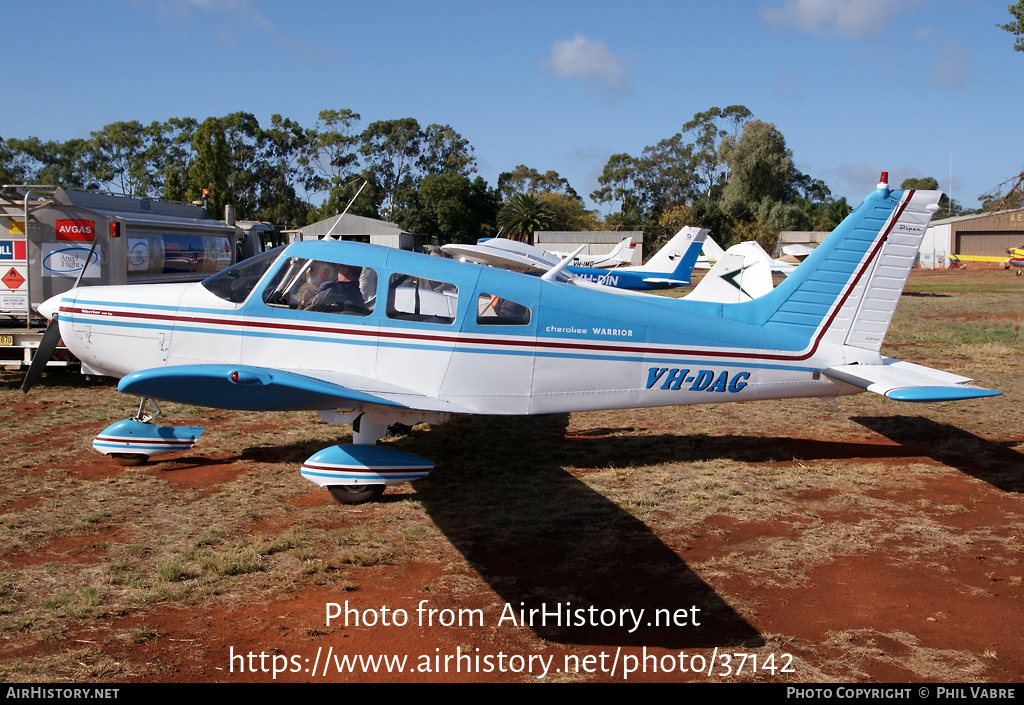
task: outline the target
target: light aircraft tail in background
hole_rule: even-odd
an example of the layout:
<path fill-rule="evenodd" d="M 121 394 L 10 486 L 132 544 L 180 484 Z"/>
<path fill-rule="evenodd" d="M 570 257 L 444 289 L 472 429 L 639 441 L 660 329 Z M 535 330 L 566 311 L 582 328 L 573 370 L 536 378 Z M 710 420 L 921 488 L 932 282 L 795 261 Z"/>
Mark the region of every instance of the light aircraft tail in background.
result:
<path fill-rule="evenodd" d="M 758 298 L 770 292 L 774 286 L 772 275 L 772 260 L 756 241 L 748 241 L 732 246 L 720 256 L 715 264 L 685 299 L 695 301 L 708 301 L 726 303 L 740 303 Z"/>
<path fill-rule="evenodd" d="M 695 265 L 695 269 L 711 269 L 718 260 L 724 253 L 724 252 L 714 239 L 709 236 L 704 242 L 701 253 Z"/>
<path fill-rule="evenodd" d="M 632 242 L 631 237 L 621 239 L 609 254 L 599 255 L 591 255 L 579 254 L 572 257 L 571 266 L 576 267 L 595 268 L 600 269 L 613 268 L 625 265 L 630 265 L 633 261 L 633 253 L 635 246 Z M 570 257 L 573 253 L 548 250 L 560 259 Z"/>
<path fill-rule="evenodd" d="M 391 424 L 440 423 L 453 414 L 517 415 L 802 397 L 831 397 L 868 391 L 913 403 L 958 400 L 1000 394 L 969 384 L 970 378 L 884 357 L 879 351 L 941 192 L 890 189 L 883 181 L 787 279 L 765 295 L 738 304 L 634 295 L 367 244 L 326 240 L 299 242 L 240 263 L 200 283 L 77 288 L 47 301 L 39 308 L 82 364 L 82 372 L 121 378 L 118 390 L 141 397 L 217 408 L 255 410 L 316 410 L 324 421 L 353 424 L 353 443 L 330 446 L 304 462 L 301 474 L 345 503 L 377 498 L 386 485 L 426 476 L 433 462 L 377 442 Z M 191 446 L 199 429 L 157 426 L 138 416 L 110 426 L 95 439 L 98 450 L 132 461 Z M 333 276 L 318 284 L 312 275 L 323 269 Z"/>

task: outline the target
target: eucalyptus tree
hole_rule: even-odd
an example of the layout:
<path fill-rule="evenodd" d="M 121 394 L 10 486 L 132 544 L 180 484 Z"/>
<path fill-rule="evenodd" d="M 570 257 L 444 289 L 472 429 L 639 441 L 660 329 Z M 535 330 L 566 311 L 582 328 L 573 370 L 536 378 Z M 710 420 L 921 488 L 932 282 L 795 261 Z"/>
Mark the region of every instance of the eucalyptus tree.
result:
<path fill-rule="evenodd" d="M 313 170 L 308 161 L 310 133 L 297 123 L 278 114 L 271 116 L 271 127 L 263 130 L 263 153 L 266 161 L 264 178 L 261 184 L 259 199 L 258 217 L 282 227 L 297 226 L 305 223 L 310 207 L 298 197 L 298 189 L 310 180 Z"/>
<path fill-rule="evenodd" d="M 413 188 L 416 161 L 419 156 L 423 134 L 417 121 L 411 117 L 401 119 L 378 121 L 369 125 L 360 137 L 361 146 L 359 150 L 369 171 L 382 190 L 381 216 L 389 220 L 393 219 L 399 188 Z"/>
<path fill-rule="evenodd" d="M 354 133 L 361 116 L 348 108 L 341 110 L 324 110 L 320 112 L 315 127 L 307 131 L 307 154 L 303 156 L 301 162 L 310 168 L 306 175 L 305 187 L 310 191 L 330 191 L 351 180 L 354 172 L 358 166 L 358 148 L 360 137 Z"/>
<path fill-rule="evenodd" d="M 579 199 L 579 195 L 570 185 L 567 179 L 563 178 L 555 170 L 550 170 L 542 174 L 535 169 L 524 165 L 518 165 L 513 171 L 500 173 L 498 180 L 498 190 L 502 198 L 507 201 L 516 194 L 527 193 L 561 193 L 571 198 Z"/>
<path fill-rule="evenodd" d="M 195 160 L 189 168 L 185 192 L 186 200 L 196 200 L 201 197 L 204 189 L 209 191 L 209 202 L 212 212 L 219 212 L 225 203 L 232 202 L 232 195 L 230 191 L 231 165 L 231 155 L 225 131 L 220 119 L 210 117 L 198 125 L 193 135 L 193 149 L 195 153 Z"/>
<path fill-rule="evenodd" d="M 49 141 L 44 142 L 35 137 L 30 137 L 25 139 L 7 139 L 5 143 L 10 155 L 10 170 L 17 180 L 26 183 L 50 184 L 78 188 L 97 188 L 98 184 L 92 176 L 94 156 L 90 141 L 76 138 L 65 142 Z"/>
<path fill-rule="evenodd" d="M 194 137 L 199 124 L 196 119 L 189 117 L 183 118 L 171 118 L 161 124 L 153 123 L 152 129 L 158 134 L 154 137 L 154 168 L 158 170 L 161 194 L 163 198 L 178 201 L 186 200 L 186 191 L 188 187 L 188 174 L 195 161 L 196 155 L 194 144 Z"/>
<path fill-rule="evenodd" d="M 1013 18 L 1010 22 L 997 26 L 1015 35 L 1016 39 L 1014 45 L 1014 49 L 1018 51 L 1024 51 L 1024 0 L 1019 0 L 1016 4 L 1008 6 L 1008 10 Z"/>
<path fill-rule="evenodd" d="M 476 161 L 473 155 L 473 149 L 469 142 L 465 139 L 449 125 L 430 124 L 423 132 L 421 151 L 417 161 L 420 172 L 423 176 L 445 173 L 456 173 L 467 177 L 476 170 Z"/>
<path fill-rule="evenodd" d="M 717 196 L 729 176 L 727 164 L 722 160 L 721 149 L 724 140 L 730 139 L 735 140 L 743 127 L 750 119 L 752 114 L 745 106 L 733 105 L 723 109 L 714 106 L 708 110 L 697 114 L 682 126 L 682 132 L 693 134 L 693 168 L 705 200 L 717 200 Z"/>
<path fill-rule="evenodd" d="M 725 208 L 740 217 L 746 217 L 760 207 L 765 198 L 772 202 L 792 202 L 796 195 L 793 184 L 794 169 L 791 152 L 786 146 L 785 139 L 773 124 L 753 119 L 746 124 L 739 139 L 723 141 L 720 157 L 730 168 L 730 177 L 722 192 L 722 201 Z"/>

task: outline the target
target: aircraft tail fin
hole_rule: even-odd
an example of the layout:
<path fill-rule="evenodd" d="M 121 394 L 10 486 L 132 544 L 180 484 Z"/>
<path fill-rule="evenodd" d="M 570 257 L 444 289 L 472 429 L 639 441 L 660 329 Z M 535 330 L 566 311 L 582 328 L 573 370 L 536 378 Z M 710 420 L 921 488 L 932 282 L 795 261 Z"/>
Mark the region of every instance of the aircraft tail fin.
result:
<path fill-rule="evenodd" d="M 689 226 L 684 226 L 653 256 L 640 269 L 654 273 L 672 273 L 672 279 L 689 281 L 693 269 L 709 231 L 706 229 Z"/>
<path fill-rule="evenodd" d="M 770 293 L 747 304 L 741 304 L 728 315 L 754 323 L 793 340 L 810 340 L 815 347 L 824 342 L 877 352 L 880 348 L 933 213 L 938 209 L 939 191 L 890 190 L 884 180 L 829 236 L 802 264 Z"/>
<path fill-rule="evenodd" d="M 633 252 L 634 246 L 630 237 L 621 240 L 611 252 L 607 255 L 607 259 L 613 261 L 615 265 L 630 265 L 633 261 Z"/>
<path fill-rule="evenodd" d="M 709 263 L 713 265 L 718 259 L 724 255 L 724 251 L 713 238 L 709 237 L 705 241 L 702 249 L 703 255 L 708 258 Z"/>
<path fill-rule="evenodd" d="M 741 303 L 761 297 L 773 289 L 772 268 L 772 260 L 756 241 L 748 241 L 732 246 L 720 257 L 712 268 L 685 299 L 690 300 L 730 303 Z"/>

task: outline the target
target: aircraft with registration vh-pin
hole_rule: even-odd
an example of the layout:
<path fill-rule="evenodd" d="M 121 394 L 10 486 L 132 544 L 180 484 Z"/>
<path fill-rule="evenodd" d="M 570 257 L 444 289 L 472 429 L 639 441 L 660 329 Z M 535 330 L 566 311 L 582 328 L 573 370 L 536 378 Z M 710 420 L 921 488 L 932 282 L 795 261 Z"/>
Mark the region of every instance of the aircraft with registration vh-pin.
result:
<path fill-rule="evenodd" d="M 353 442 L 324 448 L 302 464 L 301 474 L 345 503 L 378 498 L 386 485 L 426 476 L 433 461 L 377 443 L 391 424 L 440 423 L 454 414 L 517 415 L 802 397 L 832 397 L 869 391 L 909 403 L 959 400 L 1000 394 L 969 384 L 969 378 L 882 356 L 879 350 L 941 192 L 890 189 L 883 181 L 787 279 L 760 297 L 739 304 L 633 295 L 558 282 L 556 268 L 538 276 L 359 243 L 328 240 L 300 242 L 246 260 L 200 283 L 77 288 L 46 301 L 39 311 L 51 320 L 47 335 L 54 345 L 57 334 L 82 363 L 82 372 L 120 378 L 119 391 L 143 397 L 138 416 L 109 426 L 93 442 L 99 451 L 131 462 L 192 446 L 200 429 L 154 425 L 143 411 L 147 401 L 165 400 L 221 409 L 317 411 L 326 422 L 353 423 Z M 34 362 L 25 383 L 26 391 L 41 369 Z"/>
<path fill-rule="evenodd" d="M 618 267 L 611 269 L 577 266 L 574 257 L 561 258 L 541 248 L 509 239 L 491 238 L 480 241 L 476 245 L 464 244 L 446 244 L 440 248 L 450 257 L 526 273 L 543 274 L 557 268 L 566 274 L 565 279 L 577 282 L 585 282 L 606 287 L 633 290 L 653 290 L 689 286 L 694 266 L 708 233 L 707 229 L 687 226 L 683 228 L 643 265 Z"/>

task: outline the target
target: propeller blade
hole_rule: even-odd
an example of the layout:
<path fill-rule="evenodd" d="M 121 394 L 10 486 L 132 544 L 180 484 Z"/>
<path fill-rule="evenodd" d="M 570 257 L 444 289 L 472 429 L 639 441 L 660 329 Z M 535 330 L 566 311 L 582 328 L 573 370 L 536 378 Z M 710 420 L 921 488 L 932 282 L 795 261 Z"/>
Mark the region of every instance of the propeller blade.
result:
<path fill-rule="evenodd" d="M 55 313 L 50 320 L 39 344 L 22 384 L 22 390 L 25 394 L 35 385 L 53 354 L 60 339 L 60 334 L 57 315 Z"/>

